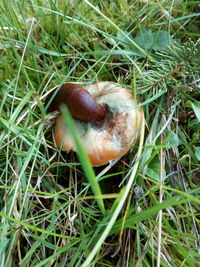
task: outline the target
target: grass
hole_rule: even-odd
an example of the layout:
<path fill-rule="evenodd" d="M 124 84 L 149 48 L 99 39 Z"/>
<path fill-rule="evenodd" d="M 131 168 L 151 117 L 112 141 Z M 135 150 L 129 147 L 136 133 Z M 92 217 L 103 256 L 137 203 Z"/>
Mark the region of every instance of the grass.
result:
<path fill-rule="evenodd" d="M 200 145 L 200 75 L 199 68 L 200 62 L 199 1 L 68 1 L 39 0 L 29 1 L 0 0 L 0 9 L 0 143 L 0 266 L 123 266 L 198 266 L 200 259 L 199 219 Z M 140 142 L 136 145 L 121 159 L 111 165 L 101 167 L 91 168 L 76 134 L 74 134 L 79 150 L 78 158 L 74 153 L 66 154 L 55 147 L 52 137 L 53 116 L 45 112 L 44 100 L 50 89 L 64 82 L 75 82 L 85 84 L 106 80 L 121 83 L 132 91 L 133 95 L 138 98 L 145 113 L 145 133 L 141 134 Z M 66 114 L 66 120 L 70 123 L 70 116 Z"/>

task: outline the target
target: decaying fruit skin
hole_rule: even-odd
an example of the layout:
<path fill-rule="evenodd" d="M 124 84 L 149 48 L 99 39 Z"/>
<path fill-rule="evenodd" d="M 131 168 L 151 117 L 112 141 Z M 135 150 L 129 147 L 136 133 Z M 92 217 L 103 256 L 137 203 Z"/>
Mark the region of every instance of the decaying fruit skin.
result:
<path fill-rule="evenodd" d="M 84 147 L 93 166 L 100 166 L 106 164 L 110 161 L 119 158 L 129 150 L 134 142 L 138 137 L 144 121 L 144 117 L 143 110 L 135 107 L 138 105 L 129 90 L 123 88 L 119 85 L 109 82 L 102 82 L 86 86 L 85 88 L 95 99 L 95 101 L 98 105 L 106 107 L 106 113 L 103 119 L 98 121 L 86 122 L 79 120 L 75 120 L 75 126 Z M 65 151 L 77 151 L 70 134 L 66 127 L 63 116 L 60 114 L 56 120 L 54 132 L 54 139 L 57 146 Z"/>
<path fill-rule="evenodd" d="M 49 94 L 46 100 L 46 106 L 50 100 L 51 101 L 52 96 L 53 98 L 48 108 L 48 111 L 51 112 L 58 110 L 61 104 L 66 104 L 71 114 L 74 119 L 79 120 L 86 122 L 91 122 L 100 121 L 104 119 L 106 112 L 105 108 L 101 105 L 97 104 L 94 98 L 88 91 L 84 89 L 84 87 L 71 83 L 64 83 L 58 91 L 54 97 L 54 94 L 57 89 L 56 89 Z"/>

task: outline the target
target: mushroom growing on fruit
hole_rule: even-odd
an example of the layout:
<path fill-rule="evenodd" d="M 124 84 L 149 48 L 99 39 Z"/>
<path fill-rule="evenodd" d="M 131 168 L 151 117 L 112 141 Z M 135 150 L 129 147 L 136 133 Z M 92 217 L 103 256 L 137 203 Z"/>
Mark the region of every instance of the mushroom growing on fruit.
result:
<path fill-rule="evenodd" d="M 55 92 L 56 89 L 48 95 L 46 102 L 49 106 L 48 111 L 51 112 L 59 109 L 60 104 L 66 104 L 72 116 L 75 120 L 75 126 L 84 147 L 93 166 L 100 166 L 106 164 L 110 161 L 119 158 L 127 152 L 131 147 L 134 141 L 139 136 L 142 123 L 144 119 L 143 111 L 137 107 L 137 103 L 128 89 L 123 88 L 117 84 L 109 82 L 101 82 L 83 87 L 70 83 L 63 84 L 59 90 Z M 65 151 L 77 151 L 70 133 L 67 129 L 62 114 L 59 114 L 55 122 L 54 135 L 55 142 L 58 147 Z"/>

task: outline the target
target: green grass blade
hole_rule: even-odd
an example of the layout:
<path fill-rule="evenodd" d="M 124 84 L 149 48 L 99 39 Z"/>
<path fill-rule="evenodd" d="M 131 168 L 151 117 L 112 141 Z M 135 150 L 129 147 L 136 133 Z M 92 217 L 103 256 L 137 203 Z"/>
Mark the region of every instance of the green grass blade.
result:
<path fill-rule="evenodd" d="M 150 59 L 152 59 L 146 51 L 144 50 L 135 42 L 122 30 L 110 19 L 105 15 L 97 8 L 90 2 L 87 0 L 83 0 L 91 7 L 107 21 L 125 37 L 130 43 L 142 53 L 148 57 Z"/>
<path fill-rule="evenodd" d="M 92 167 L 89 159 L 82 145 L 79 137 L 76 131 L 73 120 L 66 106 L 63 106 L 61 109 L 63 115 L 66 122 L 68 128 L 71 134 L 75 144 L 78 154 L 79 159 L 82 165 L 84 171 L 92 189 L 95 196 L 96 196 L 97 200 L 97 202 L 102 213 L 105 213 L 104 203 L 102 198 L 101 197 L 101 190 L 98 182 L 96 179 L 96 177 L 94 171 Z"/>
<path fill-rule="evenodd" d="M 48 235 L 51 236 L 59 237 L 69 239 L 77 239 L 74 237 L 72 237 L 56 233 L 48 231 L 39 227 L 37 227 L 33 225 L 26 223 L 20 220 L 18 220 L 10 216 L 9 216 L 2 212 L 0 212 L 0 217 L 6 218 L 7 220 L 19 225 L 33 230 L 34 231 L 43 233 Z"/>
<path fill-rule="evenodd" d="M 125 188 L 122 188 L 123 193 L 120 197 L 119 203 L 116 208 L 111 218 L 101 236 L 89 255 L 86 259 L 84 263 L 83 262 L 82 267 L 85 267 L 90 266 L 91 263 L 96 254 L 99 250 L 112 228 L 117 219 L 122 208 L 125 202 L 130 191 L 132 185 L 135 178 L 136 173 L 138 169 L 139 164 L 139 160 L 141 156 L 143 146 L 145 129 L 144 123 L 144 119 L 142 125 L 142 126 L 140 142 L 138 150 L 138 152 L 135 164 L 133 165 L 132 172 L 130 176 L 129 180 Z M 117 199 L 114 204 L 115 205 Z"/>

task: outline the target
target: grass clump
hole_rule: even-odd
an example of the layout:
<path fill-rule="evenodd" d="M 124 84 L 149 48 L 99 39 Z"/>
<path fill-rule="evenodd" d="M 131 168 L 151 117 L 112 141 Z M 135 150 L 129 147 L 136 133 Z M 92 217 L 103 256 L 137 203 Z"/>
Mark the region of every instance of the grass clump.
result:
<path fill-rule="evenodd" d="M 0 258 L 1 266 L 172 266 L 197 266 L 199 261 L 200 242 L 199 237 L 199 229 L 200 129 L 200 77 L 199 6 L 198 1 L 115 1 L 7 1 L 1 0 L 0 5 L 0 48 L 1 52 L 0 81 L 0 243 Z M 73 153 L 66 154 L 55 148 L 52 138 L 52 116 L 45 113 L 44 100 L 48 91 L 55 86 L 64 82 L 95 83 L 93 82 L 107 80 L 126 85 L 140 101 L 146 116 L 145 130 L 138 145 L 114 165 L 95 168 L 96 181 L 102 193 L 96 202 L 97 192 L 91 190 L 87 172 Z"/>

